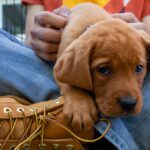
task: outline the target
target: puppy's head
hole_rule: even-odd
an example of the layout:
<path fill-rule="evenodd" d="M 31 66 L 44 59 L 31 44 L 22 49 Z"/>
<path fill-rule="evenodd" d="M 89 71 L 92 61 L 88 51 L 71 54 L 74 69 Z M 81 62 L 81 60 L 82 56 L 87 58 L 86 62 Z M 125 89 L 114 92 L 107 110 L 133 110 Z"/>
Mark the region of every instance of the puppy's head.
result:
<path fill-rule="evenodd" d="M 57 80 L 86 90 L 92 91 L 95 95 L 97 104 L 100 111 L 104 114 L 108 116 L 120 116 L 130 114 L 136 114 L 140 112 L 142 107 L 142 85 L 144 78 L 146 74 L 147 66 L 147 62 L 146 58 L 147 54 L 147 47 L 150 46 L 150 37 L 143 32 L 138 31 L 129 26 L 128 24 L 120 20 L 116 19 L 111 19 L 106 21 L 97 23 L 93 25 L 84 33 L 77 39 L 71 43 L 59 58 L 55 66 L 55 76 Z"/>

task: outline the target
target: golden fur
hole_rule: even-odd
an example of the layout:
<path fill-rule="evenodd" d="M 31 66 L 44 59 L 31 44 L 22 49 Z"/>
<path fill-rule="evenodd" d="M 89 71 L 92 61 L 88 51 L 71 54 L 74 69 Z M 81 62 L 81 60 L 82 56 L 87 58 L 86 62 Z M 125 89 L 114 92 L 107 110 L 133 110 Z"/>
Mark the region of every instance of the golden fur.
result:
<path fill-rule="evenodd" d="M 90 93 L 95 96 L 95 101 L 100 112 L 108 116 L 119 116 L 131 114 L 136 114 L 140 112 L 142 107 L 142 91 L 141 91 L 143 80 L 146 74 L 147 67 L 146 54 L 147 53 L 146 49 L 150 44 L 150 37 L 143 31 L 138 31 L 119 19 L 114 19 L 102 9 L 95 5 L 90 3 L 84 3 L 86 4 L 81 4 L 72 9 L 72 13 L 69 17 L 69 21 L 62 34 L 62 41 L 59 48 L 58 58 L 54 69 L 55 77 L 61 87 L 61 91 L 65 98 L 64 113 L 69 121 L 70 121 L 73 127 L 79 130 L 83 129 L 90 129 L 93 125 L 94 120 L 97 118 L 97 110 L 93 98 Z M 132 112 L 125 111 L 119 104 L 118 99 L 123 97 L 131 97 L 136 99 L 136 106 Z M 98 69 L 104 66 L 110 70 L 109 74 L 105 75 L 100 73 Z M 135 67 L 140 64 L 143 67 L 143 71 L 139 73 L 135 73 Z"/>

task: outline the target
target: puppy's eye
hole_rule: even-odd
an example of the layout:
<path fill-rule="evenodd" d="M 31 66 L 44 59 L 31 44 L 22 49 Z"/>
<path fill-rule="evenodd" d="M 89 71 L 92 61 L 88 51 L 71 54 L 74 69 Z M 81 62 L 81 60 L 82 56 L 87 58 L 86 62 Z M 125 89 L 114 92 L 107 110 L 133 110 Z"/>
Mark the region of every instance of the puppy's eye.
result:
<path fill-rule="evenodd" d="M 103 75 L 108 75 L 110 72 L 110 70 L 108 66 L 103 66 L 98 68 L 99 73 L 101 73 Z"/>
<path fill-rule="evenodd" d="M 137 65 L 135 69 L 136 74 L 137 73 L 141 73 L 143 71 L 144 67 L 141 65 Z"/>

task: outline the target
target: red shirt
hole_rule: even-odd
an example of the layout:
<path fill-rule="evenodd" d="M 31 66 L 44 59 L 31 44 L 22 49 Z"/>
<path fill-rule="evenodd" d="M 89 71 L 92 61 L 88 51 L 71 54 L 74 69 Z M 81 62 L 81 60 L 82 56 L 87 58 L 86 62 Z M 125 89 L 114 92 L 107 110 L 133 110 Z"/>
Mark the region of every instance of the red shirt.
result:
<path fill-rule="evenodd" d="M 110 2 L 104 7 L 107 11 L 111 13 L 126 12 L 131 12 L 140 20 L 146 16 L 150 15 L 150 0 L 131 0 L 126 4 L 128 5 L 124 6 L 123 1 L 124 0 L 110 0 Z"/>
<path fill-rule="evenodd" d="M 27 5 L 28 4 L 39 4 L 44 6 L 45 8 L 45 10 L 51 11 L 61 6 L 62 4 L 62 0 L 22 0 L 23 4 Z"/>
<path fill-rule="evenodd" d="M 109 0 L 109 1 L 104 7 L 108 12 L 113 13 L 126 12 L 130 12 L 134 13 L 136 17 L 140 20 L 144 17 L 150 15 L 150 0 L 126 0 L 129 1 L 125 6 L 124 4 L 124 0 Z M 52 10 L 61 6 L 63 2 L 62 0 L 22 0 L 24 4 L 39 4 L 44 6 L 46 11 L 47 10 L 52 11 Z M 82 3 L 82 0 L 81 1 Z M 85 3 L 85 0 L 84 1 Z"/>

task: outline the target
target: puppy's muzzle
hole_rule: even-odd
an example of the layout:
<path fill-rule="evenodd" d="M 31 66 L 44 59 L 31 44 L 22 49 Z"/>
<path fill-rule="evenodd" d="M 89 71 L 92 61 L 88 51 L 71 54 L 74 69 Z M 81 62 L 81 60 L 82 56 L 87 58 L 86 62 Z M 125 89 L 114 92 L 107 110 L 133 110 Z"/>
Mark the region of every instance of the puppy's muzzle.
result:
<path fill-rule="evenodd" d="M 134 110 L 136 106 L 137 100 L 133 97 L 120 97 L 119 99 L 118 97 L 118 102 L 120 106 L 121 106 L 123 110 L 129 113 L 133 111 L 134 111 Z"/>

